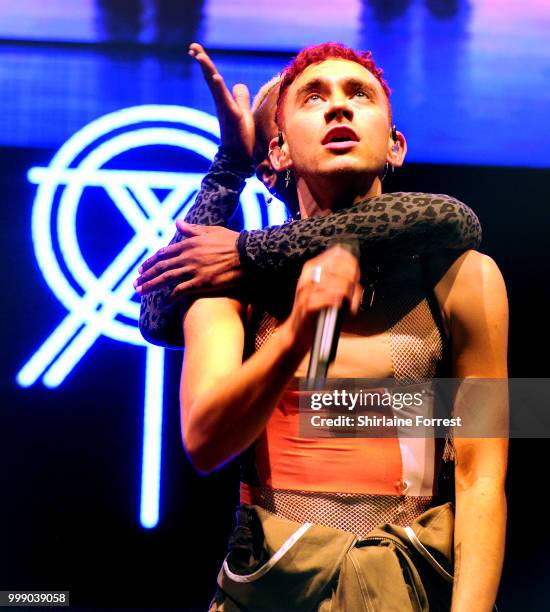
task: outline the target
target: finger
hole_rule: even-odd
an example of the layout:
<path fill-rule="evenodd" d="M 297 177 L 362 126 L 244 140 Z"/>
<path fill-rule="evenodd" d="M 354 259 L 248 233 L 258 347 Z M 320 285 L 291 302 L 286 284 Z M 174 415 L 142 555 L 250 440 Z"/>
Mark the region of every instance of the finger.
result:
<path fill-rule="evenodd" d="M 250 111 L 250 93 L 248 87 L 244 84 L 238 83 L 233 86 L 233 96 L 238 107 L 244 111 Z"/>
<path fill-rule="evenodd" d="M 197 224 L 186 223 L 183 219 L 176 219 L 176 225 L 177 229 L 184 235 L 187 237 L 191 237 L 198 236 L 205 233 L 206 226 L 202 226 Z"/>
<path fill-rule="evenodd" d="M 138 269 L 138 273 L 142 274 L 160 261 L 174 257 L 179 256 L 183 249 L 184 241 L 180 241 L 161 248 L 152 256 L 143 262 Z"/>
<path fill-rule="evenodd" d="M 171 270 L 155 278 L 145 282 L 143 284 L 136 287 L 136 293 L 141 296 L 168 287 L 172 287 L 176 283 L 183 280 L 184 275 L 180 274 L 177 270 L 175 271 Z"/>
<path fill-rule="evenodd" d="M 197 53 L 204 52 L 205 52 L 205 50 L 203 46 L 200 43 L 194 42 L 189 45 L 189 55 L 193 55 Z"/>
<path fill-rule="evenodd" d="M 134 284 L 137 293 L 141 295 L 161 288 L 171 283 L 178 282 L 189 277 L 192 271 L 188 266 L 184 266 L 180 261 L 168 261 L 164 262 L 160 262 L 147 271 L 138 278 Z"/>
<path fill-rule="evenodd" d="M 217 69 L 214 63 L 201 45 L 197 43 L 192 43 L 189 48 L 189 55 L 198 61 L 208 86 L 213 96 L 217 107 L 221 105 L 232 108 L 235 103 L 228 89 L 222 76 Z"/>
<path fill-rule="evenodd" d="M 307 305 L 307 310 L 311 313 L 317 313 L 323 309 L 332 307 L 341 308 L 344 301 L 345 297 L 341 291 L 331 289 L 313 293 L 308 296 Z"/>
<path fill-rule="evenodd" d="M 181 283 L 176 286 L 172 291 L 168 299 L 169 303 L 173 303 L 178 300 L 184 297 L 194 295 L 200 292 L 199 288 L 195 286 L 193 280 L 189 280 Z"/>

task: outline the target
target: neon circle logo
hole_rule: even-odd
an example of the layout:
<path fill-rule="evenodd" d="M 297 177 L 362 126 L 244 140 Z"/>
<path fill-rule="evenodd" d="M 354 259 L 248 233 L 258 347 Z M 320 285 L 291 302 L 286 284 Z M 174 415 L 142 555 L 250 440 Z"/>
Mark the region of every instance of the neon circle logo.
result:
<path fill-rule="evenodd" d="M 139 305 L 134 299 L 133 281 L 140 263 L 172 238 L 175 228 L 175 219 L 185 215 L 200 187 L 202 173 L 109 168 L 109 162 L 123 154 L 153 145 L 183 149 L 210 161 L 217 151 L 219 135 L 218 121 L 215 117 L 191 108 L 161 105 L 147 105 L 127 108 L 101 117 L 78 131 L 60 148 L 46 168 L 36 167 L 29 170 L 28 179 L 38 186 L 32 214 L 32 237 L 37 261 L 46 283 L 69 312 L 17 374 L 17 384 L 29 387 L 41 377 L 44 384 L 52 388 L 59 386 L 103 334 L 119 342 L 146 347 L 146 374 L 144 400 L 144 428 L 140 519 L 143 526 L 152 527 L 158 524 L 164 364 L 164 349 L 145 343 L 138 329 Z M 82 253 L 77 227 L 77 213 L 87 187 L 101 187 L 134 231 L 132 237 L 99 275 L 94 273 Z M 245 228 L 261 227 L 260 201 L 263 197 L 263 189 L 256 180 L 249 181 L 240 198 Z M 269 223 L 281 223 L 284 217 L 283 207 L 271 206 L 269 210 Z M 168 193 L 160 202 L 158 190 Z"/>

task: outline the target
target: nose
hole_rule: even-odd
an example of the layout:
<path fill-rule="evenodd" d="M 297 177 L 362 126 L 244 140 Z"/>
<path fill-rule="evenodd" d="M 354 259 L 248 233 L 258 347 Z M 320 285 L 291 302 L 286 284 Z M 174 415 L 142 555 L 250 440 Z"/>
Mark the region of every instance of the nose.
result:
<path fill-rule="evenodd" d="M 342 93 L 342 94 L 335 95 L 330 99 L 330 103 L 325 113 L 325 118 L 327 123 L 335 119 L 340 119 L 344 118 L 350 121 L 353 119 L 353 111 L 349 103 L 348 97 Z"/>

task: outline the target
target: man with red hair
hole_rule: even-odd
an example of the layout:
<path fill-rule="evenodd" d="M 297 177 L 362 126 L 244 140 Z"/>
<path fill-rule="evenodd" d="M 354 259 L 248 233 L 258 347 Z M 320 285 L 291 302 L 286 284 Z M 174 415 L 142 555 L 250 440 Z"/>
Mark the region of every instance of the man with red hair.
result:
<path fill-rule="evenodd" d="M 312 439 L 299 435 L 296 380 L 304 378 L 316 320 L 321 310 L 348 302 L 349 309 L 329 378 L 366 378 L 425 379 L 444 374 L 459 378 L 506 378 L 507 313 L 506 286 L 494 261 L 473 249 L 444 258 L 397 264 L 384 270 L 378 295 L 371 308 L 361 309 L 362 283 L 369 283 L 368 275 L 349 252 L 336 245 L 304 264 L 289 316 L 276 320 L 259 298 L 250 306 L 237 297 L 199 298 L 192 303 L 183 320 L 186 348 L 180 389 L 183 439 L 190 459 L 200 472 L 209 473 L 236 456 L 242 455 L 241 504 L 229 554 L 218 576 L 218 589 L 211 610 L 392 610 L 449 609 L 451 603 L 445 580 L 452 581 L 449 537 L 453 530 L 451 505 L 435 506 L 437 474 L 442 458 L 432 440 L 353 438 Z M 380 194 L 385 165 L 401 166 L 406 153 L 405 135 L 392 128 L 389 90 L 369 54 L 358 54 L 334 42 L 303 50 L 284 73 L 276 112 L 280 133 L 269 145 L 273 168 L 295 178 L 302 217 L 326 216 L 341 202 L 351 203 Z M 504 550 L 506 439 L 455 438 L 456 518 L 454 524 L 454 582 L 452 611 L 491 610 L 496 597 Z M 250 342 L 257 350 L 242 362 Z"/>

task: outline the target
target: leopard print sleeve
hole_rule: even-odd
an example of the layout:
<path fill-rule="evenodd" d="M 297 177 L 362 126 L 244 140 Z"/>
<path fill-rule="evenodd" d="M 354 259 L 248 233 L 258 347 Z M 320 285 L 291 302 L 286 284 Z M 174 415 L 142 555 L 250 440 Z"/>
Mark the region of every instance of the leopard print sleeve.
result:
<path fill-rule="evenodd" d="M 475 213 L 466 205 L 453 197 L 441 194 L 395 192 L 372 197 L 354 206 L 324 217 L 312 217 L 299 221 L 292 221 L 280 226 L 273 226 L 263 230 L 242 231 L 239 237 L 238 248 L 242 265 L 250 277 L 276 275 L 280 278 L 297 279 L 304 261 L 322 252 L 334 237 L 340 234 L 353 234 L 358 235 L 362 258 L 374 263 L 415 254 L 424 254 L 445 249 L 458 249 L 477 248 L 481 241 L 481 226 Z"/>
<path fill-rule="evenodd" d="M 254 167 L 250 158 L 239 156 L 221 146 L 207 174 L 202 181 L 200 191 L 194 203 L 184 219 L 189 223 L 205 225 L 225 225 L 234 213 L 239 203 L 239 197 L 247 178 L 253 174 Z M 184 304 L 180 302 L 173 304 L 169 303 L 170 288 L 162 288 L 141 297 L 139 327 L 144 338 L 151 343 L 169 348 L 183 348 L 183 339 L 181 324 Z M 185 237 L 177 230 L 170 244 L 181 241 Z"/>
<path fill-rule="evenodd" d="M 260 277 L 263 284 L 271 277 L 272 285 L 292 287 L 292 281 L 297 279 L 304 261 L 322 252 L 334 236 L 344 233 L 358 234 L 362 258 L 371 262 L 382 261 L 390 256 L 396 258 L 414 254 L 424 254 L 445 249 L 457 249 L 476 248 L 481 242 L 481 227 L 476 215 L 467 205 L 447 195 L 396 192 L 370 198 L 354 206 L 327 216 L 306 219 L 264 229 L 240 232 L 238 245 L 241 261 L 249 281 Z M 185 306 L 182 302 L 167 308 L 169 290 L 160 290 L 142 298 L 140 328 L 146 340 L 171 348 L 183 348 L 181 319 Z M 205 203 L 199 198 L 186 218 L 189 222 L 208 224 L 224 224 L 238 203 L 238 195 L 212 185 L 213 198 L 219 202 L 219 210 L 211 210 L 211 198 Z M 202 218 L 201 206 L 210 208 Z M 233 200 L 230 207 L 224 200 L 225 196 Z M 182 236 L 177 233 L 172 242 L 181 240 Z M 245 182 L 241 176 L 241 186 Z"/>

